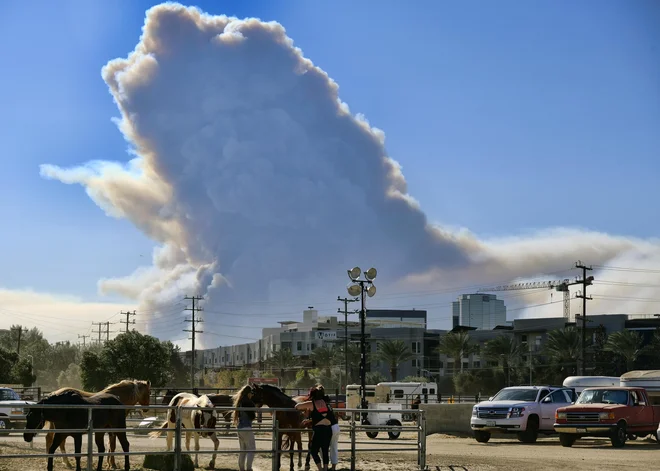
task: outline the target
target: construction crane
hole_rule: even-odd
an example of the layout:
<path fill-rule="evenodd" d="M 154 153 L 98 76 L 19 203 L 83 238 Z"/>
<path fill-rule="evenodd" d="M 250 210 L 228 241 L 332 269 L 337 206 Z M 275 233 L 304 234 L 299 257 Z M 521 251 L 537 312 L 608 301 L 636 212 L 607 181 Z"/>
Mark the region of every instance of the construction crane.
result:
<path fill-rule="evenodd" d="M 548 289 L 555 289 L 556 291 L 563 292 L 564 308 L 563 307 L 564 317 L 567 321 L 570 320 L 570 292 L 568 287 L 572 285 L 579 284 L 578 282 L 572 282 L 568 279 L 561 280 L 545 281 L 519 283 L 508 285 L 504 285 L 488 288 L 478 290 L 477 293 L 486 293 L 494 291 L 509 291 L 516 290 L 539 289 L 547 288 Z"/>

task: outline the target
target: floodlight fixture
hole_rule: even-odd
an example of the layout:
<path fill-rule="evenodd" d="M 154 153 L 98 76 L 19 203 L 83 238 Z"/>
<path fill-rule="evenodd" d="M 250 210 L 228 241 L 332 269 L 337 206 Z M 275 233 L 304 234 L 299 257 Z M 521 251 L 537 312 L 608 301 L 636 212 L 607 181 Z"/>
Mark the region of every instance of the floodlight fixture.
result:
<path fill-rule="evenodd" d="M 367 280 L 372 281 L 376 278 L 377 274 L 377 270 L 376 269 L 372 267 L 364 273 Z"/>
<path fill-rule="evenodd" d="M 349 295 L 354 297 L 360 295 L 362 288 L 360 284 L 350 284 L 347 286 L 347 290 Z"/>
<path fill-rule="evenodd" d="M 353 281 L 358 280 L 361 274 L 361 270 L 360 267 L 357 267 L 357 266 L 350 270 L 348 270 L 348 275 L 351 280 Z"/>
<path fill-rule="evenodd" d="M 376 286 L 372 284 L 366 290 L 368 296 L 371 297 L 373 297 L 376 293 Z"/>

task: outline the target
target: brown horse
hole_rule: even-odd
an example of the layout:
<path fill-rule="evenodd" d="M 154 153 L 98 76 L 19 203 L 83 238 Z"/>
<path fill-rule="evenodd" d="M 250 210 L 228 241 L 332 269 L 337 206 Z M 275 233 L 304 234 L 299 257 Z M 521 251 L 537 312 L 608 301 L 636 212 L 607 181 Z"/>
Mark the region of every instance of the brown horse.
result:
<path fill-rule="evenodd" d="M 151 385 L 150 381 L 136 380 L 123 380 L 118 383 L 110 385 L 98 393 L 89 392 L 78 390 L 74 388 L 62 388 L 49 394 L 49 397 L 61 394 L 68 391 L 72 391 L 77 393 L 84 397 L 89 397 L 102 393 L 114 395 L 118 397 L 122 404 L 129 406 L 139 404 L 143 406 L 149 406 Z M 50 450 L 56 432 L 49 432 L 46 436 L 46 449 Z M 113 433 L 109 433 L 110 452 L 114 452 L 116 448 L 116 435 Z M 108 460 L 108 467 L 115 469 L 117 468 L 114 456 L 110 456 Z M 46 420 L 44 429 L 55 429 L 55 425 L 50 421 Z M 68 457 L 62 457 L 63 461 L 68 468 L 73 468 Z M 65 444 L 65 440 L 62 440 L 59 446 L 62 453 L 66 453 Z M 131 411 L 126 410 L 126 416 Z M 143 409 L 145 413 L 149 409 Z"/>
<path fill-rule="evenodd" d="M 253 401 L 257 407 L 262 407 L 264 404 L 272 408 L 289 408 L 293 410 L 289 411 L 276 411 L 273 418 L 278 421 L 278 427 L 281 431 L 278 435 L 277 439 L 278 443 L 278 451 L 283 451 L 283 436 L 288 436 L 287 442 L 290 447 L 290 470 L 294 471 L 294 458 L 293 443 L 298 443 L 299 461 L 298 466 L 302 467 L 302 440 L 300 432 L 287 432 L 281 429 L 297 429 L 302 428 L 302 412 L 295 410 L 296 401 L 282 392 L 279 388 L 267 384 L 257 385 L 251 384 L 253 391 Z M 278 452 L 277 469 L 280 469 L 281 457 Z"/>
<path fill-rule="evenodd" d="M 44 427 L 46 420 L 56 425 L 60 430 L 72 429 L 83 430 L 88 427 L 88 410 L 83 409 L 43 408 L 30 408 L 26 416 L 26 422 L 25 429 L 34 431 L 24 433 L 24 441 L 31 443 L 38 430 Z M 72 389 L 68 389 L 50 395 L 37 404 L 54 405 L 118 406 L 123 404 L 116 395 L 101 393 L 90 396 L 84 396 Z M 92 425 L 94 429 L 95 440 L 99 454 L 105 452 L 104 435 L 103 428 L 126 429 L 126 415 L 120 409 L 113 409 L 93 408 L 92 413 Z M 53 471 L 53 455 L 59 445 L 69 436 L 74 437 L 75 454 L 81 453 L 83 432 L 56 432 L 54 439 L 48 449 L 47 470 Z M 128 453 L 130 447 L 125 431 L 115 432 L 121 444 L 123 452 Z M 129 455 L 124 455 L 125 460 L 124 467 L 125 471 L 129 471 L 130 466 Z M 98 457 L 97 471 L 102 471 L 103 455 Z M 76 471 L 81 471 L 81 459 L 78 455 L 75 459 L 76 463 Z"/>

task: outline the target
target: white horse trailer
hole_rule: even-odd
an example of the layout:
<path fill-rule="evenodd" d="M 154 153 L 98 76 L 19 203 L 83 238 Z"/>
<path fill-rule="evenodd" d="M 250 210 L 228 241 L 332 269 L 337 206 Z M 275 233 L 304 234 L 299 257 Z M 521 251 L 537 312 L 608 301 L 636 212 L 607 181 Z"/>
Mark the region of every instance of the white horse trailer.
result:
<path fill-rule="evenodd" d="M 620 377 L 596 376 L 569 376 L 564 380 L 563 385 L 564 387 L 573 389 L 578 397 L 584 389 L 592 387 L 618 387 L 620 384 Z"/>
<path fill-rule="evenodd" d="M 625 387 L 639 387 L 645 389 L 653 405 L 660 405 L 660 370 L 637 370 L 625 373 L 620 378 L 620 386 Z"/>

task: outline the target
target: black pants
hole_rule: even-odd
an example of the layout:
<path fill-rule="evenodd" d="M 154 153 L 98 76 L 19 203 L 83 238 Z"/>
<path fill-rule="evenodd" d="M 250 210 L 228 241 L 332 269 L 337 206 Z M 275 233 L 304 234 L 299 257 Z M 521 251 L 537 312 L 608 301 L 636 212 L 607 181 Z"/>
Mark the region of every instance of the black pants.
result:
<path fill-rule="evenodd" d="M 313 426 L 313 435 L 310 453 L 316 465 L 321 464 L 321 459 L 319 456 L 319 450 L 321 451 L 323 459 L 323 464 L 327 465 L 329 462 L 329 448 L 332 436 L 332 430 L 330 426 Z"/>

